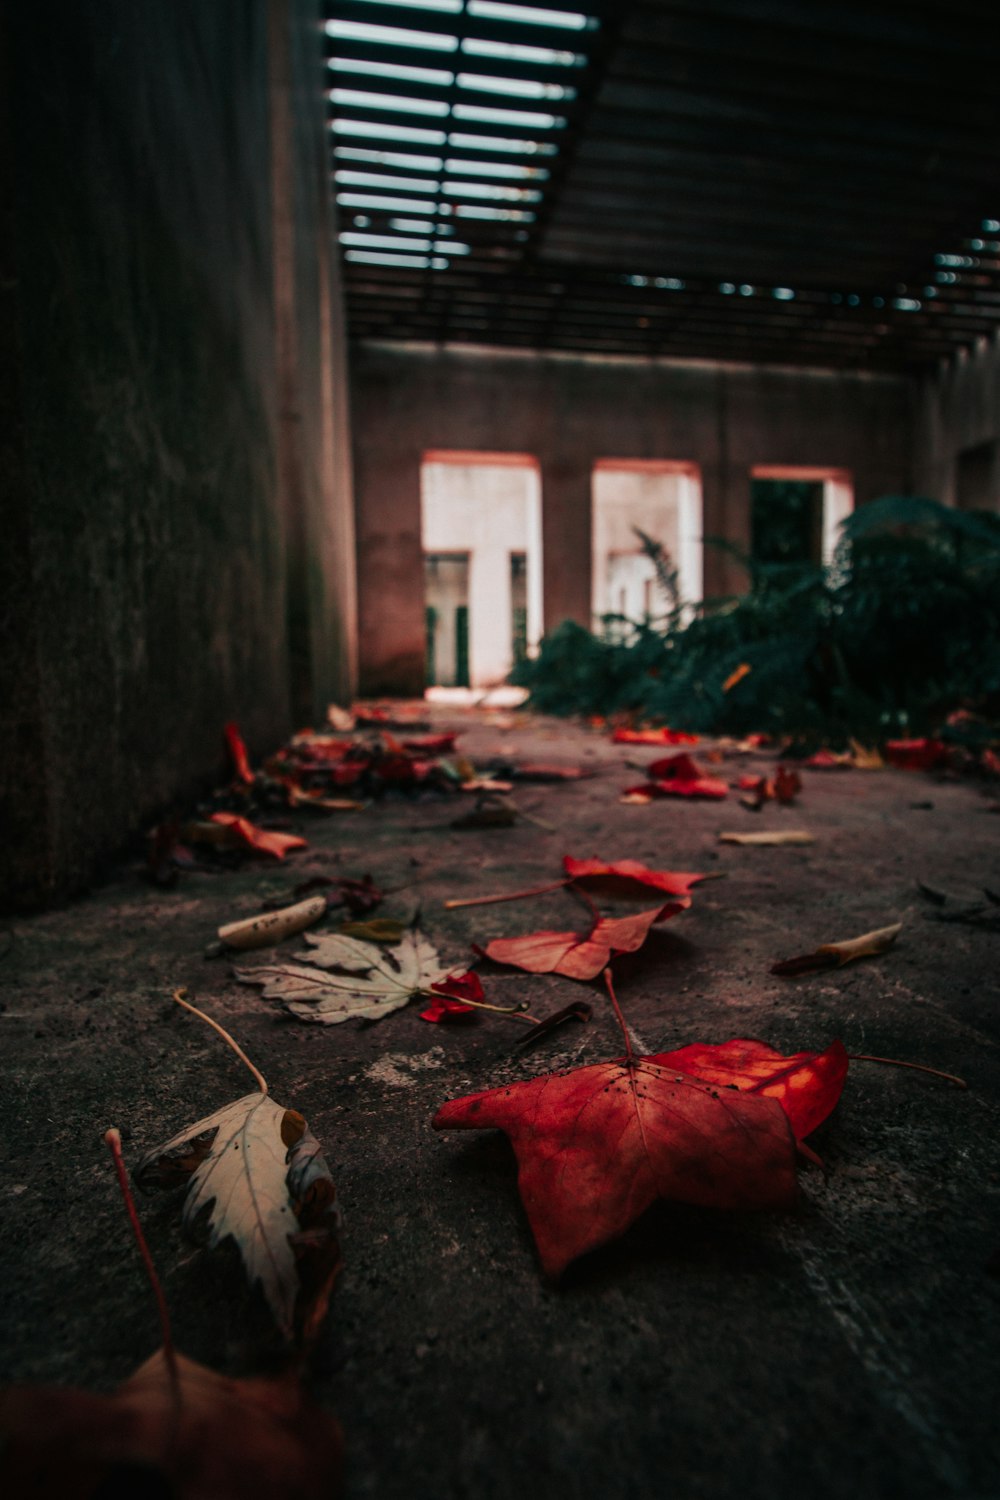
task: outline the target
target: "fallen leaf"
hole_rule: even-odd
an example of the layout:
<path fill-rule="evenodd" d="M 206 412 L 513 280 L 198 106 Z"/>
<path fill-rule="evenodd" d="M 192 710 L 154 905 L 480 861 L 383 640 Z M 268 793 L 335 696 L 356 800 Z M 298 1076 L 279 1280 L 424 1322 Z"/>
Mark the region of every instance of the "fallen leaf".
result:
<path fill-rule="evenodd" d="M 941 765 L 947 760 L 948 748 L 943 742 L 933 738 L 916 738 L 910 739 L 888 741 L 885 746 L 885 759 L 895 767 L 910 770 L 931 770 Z"/>
<path fill-rule="evenodd" d="M 722 1044 L 692 1044 L 673 1051 L 656 1054 L 650 1060 L 665 1068 L 693 1076 L 708 1084 L 723 1088 L 730 1087 L 776 1099 L 785 1111 L 797 1140 L 804 1140 L 827 1118 L 839 1100 L 848 1069 L 848 1056 L 842 1043 L 836 1040 L 822 1053 L 804 1052 L 786 1056 L 757 1040 L 734 1039 Z"/>
<path fill-rule="evenodd" d="M 262 830 L 247 819 L 229 812 L 216 812 L 211 815 L 211 823 L 227 831 L 233 839 L 254 852 L 282 860 L 290 850 L 307 847 L 307 840 L 297 836 Z"/>
<path fill-rule="evenodd" d="M 701 1206 L 744 1210 L 789 1205 L 795 1197 L 796 1141 L 779 1101 L 734 1089 L 723 1092 L 664 1067 L 648 1057 L 618 1059 L 474 1094 L 445 1103 L 431 1121 L 435 1130 L 500 1128 L 509 1136 L 518 1160 L 518 1187 L 546 1275 L 557 1277 L 573 1259 L 620 1236 L 659 1197 Z"/>
<path fill-rule="evenodd" d="M 356 721 L 353 714 L 336 704 L 330 703 L 327 708 L 327 720 L 333 730 L 341 733 L 354 731 Z"/>
<path fill-rule="evenodd" d="M 601 973 L 616 954 L 638 951 L 646 940 L 653 925 L 665 920 L 690 906 L 691 897 L 683 896 L 660 907 L 619 918 L 598 918 L 586 933 L 545 930 L 510 938 L 495 939 L 477 951 L 496 962 L 520 968 L 533 973 L 555 973 L 579 980 L 589 980 Z"/>
<path fill-rule="evenodd" d="M 698 743 L 698 735 L 663 727 L 661 728 L 636 730 L 621 728 L 615 730 L 612 737 L 613 743 L 653 745 L 677 745 Z"/>
<path fill-rule="evenodd" d="M 312 896 L 298 903 L 224 925 L 218 929 L 218 941 L 229 949 L 241 951 L 276 945 L 288 937 L 296 935 L 325 915 L 328 908 L 325 896 Z"/>
<path fill-rule="evenodd" d="M 626 899 L 645 898 L 652 889 L 670 896 L 688 896 L 693 888 L 707 877 L 696 873 L 652 870 L 636 861 L 626 859 L 612 862 L 605 862 L 598 859 L 581 860 L 564 855 L 563 866 L 566 874 L 573 882 L 599 894 Z"/>
<path fill-rule="evenodd" d="M 259 1090 L 230 1103 L 183 1130 L 146 1155 L 133 1172 L 140 1188 L 188 1186 L 182 1223 L 191 1230 L 202 1213 L 212 1249 L 231 1235 L 238 1249 L 251 1284 L 259 1283 L 283 1336 L 290 1340 L 319 1324 L 340 1262 L 337 1234 L 339 1219 L 332 1179 L 318 1143 L 301 1115 L 278 1104 L 267 1092 Z M 306 1261 L 309 1274 L 299 1276 Z"/>
<path fill-rule="evenodd" d="M 466 1001 L 483 1002 L 485 997 L 481 982 L 475 973 L 469 971 L 462 974 L 448 977 L 437 981 L 429 987 L 435 996 L 427 1008 L 419 1013 L 421 1019 L 432 1023 L 463 1021 L 471 1020 L 477 1013 L 476 1008 Z"/>
<path fill-rule="evenodd" d="M 770 970 L 772 974 L 789 977 L 804 973 L 841 966 L 859 959 L 880 955 L 893 945 L 902 929 L 902 924 L 898 923 L 866 933 L 854 939 L 822 945 L 813 952 L 774 964 Z"/>
<path fill-rule="evenodd" d="M 795 770 L 788 770 L 784 765 L 779 765 L 772 781 L 768 783 L 770 794 L 775 800 L 784 805 L 792 803 L 802 791 L 802 779 Z"/>
<path fill-rule="evenodd" d="M 738 665 L 729 675 L 722 684 L 722 693 L 728 693 L 750 674 L 752 670 L 751 665 L 745 662 Z"/>
<path fill-rule="evenodd" d="M 445 975 L 435 949 L 419 932 L 411 929 L 397 947 L 381 946 L 339 934 L 328 934 L 318 938 L 305 934 L 314 951 L 302 956 L 307 962 L 233 970 L 238 982 L 263 987 L 263 998 L 279 1000 L 286 1010 L 301 1020 L 334 1025 L 354 1018 L 377 1020 L 406 1005 L 411 998 Z"/>
<path fill-rule="evenodd" d="M 400 920 L 382 917 L 364 921 L 353 921 L 341 923 L 339 930 L 344 935 L 365 941 L 383 944 L 395 944 L 402 940 L 409 928 L 409 924 Z"/>
<path fill-rule="evenodd" d="M 779 830 L 775 829 L 749 833 L 735 832 L 723 832 L 718 835 L 719 842 L 739 845 L 754 846 L 805 845 L 815 842 L 813 835 L 804 830 Z"/>
<path fill-rule="evenodd" d="M 649 779 L 646 783 L 626 790 L 625 796 L 631 797 L 637 794 L 646 794 L 649 798 L 671 796 L 720 799 L 727 797 L 727 787 L 721 780 L 706 775 L 690 755 L 684 752 L 657 760 L 646 767 L 646 774 Z"/>
<path fill-rule="evenodd" d="M 460 790 L 464 792 L 481 793 L 509 793 L 514 789 L 511 781 L 488 778 L 474 777 L 461 782 Z"/>
<path fill-rule="evenodd" d="M 404 750 L 425 756 L 450 754 L 454 752 L 457 737 L 457 733 L 442 733 L 422 735 L 407 739 L 402 742 Z"/>
<path fill-rule="evenodd" d="M 235 723 L 230 722 L 225 725 L 223 732 L 226 747 L 232 763 L 235 778 L 246 785 L 252 785 L 254 777 L 250 764 L 245 744 L 238 727 Z"/>
<path fill-rule="evenodd" d="M 545 783 L 550 782 L 570 781 L 591 778 L 595 773 L 591 770 L 578 767 L 568 767 L 544 763 L 513 765 L 509 774 L 516 780 Z"/>
<path fill-rule="evenodd" d="M 7 1494 L 44 1500 L 93 1500 L 94 1495 L 169 1495 L 179 1500 L 329 1500 L 340 1492 L 343 1445 L 339 1423 L 308 1398 L 295 1376 L 236 1378 L 217 1373 L 179 1353 L 174 1355 L 176 1376 L 162 1347 L 109 1396 L 66 1387 L 10 1386 L 0 1391 L 0 1479 Z"/>
<path fill-rule="evenodd" d="M 836 754 L 825 747 L 803 760 L 802 765 L 809 769 L 820 770 L 843 770 L 852 768 L 854 764 L 853 756 L 846 754 Z"/>
<path fill-rule="evenodd" d="M 876 747 L 865 747 L 858 741 L 852 738 L 850 742 L 852 763 L 854 768 L 862 770 L 883 770 L 886 763 Z"/>
<path fill-rule="evenodd" d="M 289 778 L 284 778 L 289 804 L 293 809 L 302 809 L 324 813 L 361 811 L 366 804 L 355 799 L 345 798 L 335 798 L 324 795 L 321 789 L 313 790 L 304 790 L 298 786 Z"/>

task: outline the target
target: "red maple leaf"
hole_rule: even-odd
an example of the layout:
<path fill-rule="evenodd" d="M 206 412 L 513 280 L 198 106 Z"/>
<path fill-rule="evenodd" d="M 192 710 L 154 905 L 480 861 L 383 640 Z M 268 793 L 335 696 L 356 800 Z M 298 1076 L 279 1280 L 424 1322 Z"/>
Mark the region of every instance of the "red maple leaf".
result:
<path fill-rule="evenodd" d="M 233 837 L 255 852 L 282 860 L 289 850 L 306 847 L 308 841 L 298 836 L 262 830 L 249 820 L 229 812 L 216 812 L 211 815 L 211 821 L 229 829 Z"/>
<path fill-rule="evenodd" d="M 885 748 L 886 758 L 890 764 L 899 768 L 911 770 L 928 770 L 936 768 L 947 760 L 947 746 L 941 741 L 931 738 L 912 739 L 887 741 Z"/>
<path fill-rule="evenodd" d="M 518 1162 L 518 1186 L 545 1273 L 555 1278 L 574 1258 L 621 1235 L 659 1197 L 701 1206 L 744 1209 L 787 1206 L 795 1197 L 796 1143 L 782 1103 L 761 1093 L 718 1088 L 664 1066 L 653 1057 L 634 1057 L 630 1047 L 625 1057 L 467 1096 L 444 1104 L 431 1122 L 436 1129 L 501 1128 L 511 1140 Z"/>
<path fill-rule="evenodd" d="M 618 918 L 597 917 L 588 932 L 544 930 L 515 937 L 496 939 L 476 951 L 497 962 L 518 967 L 533 973 L 555 973 L 579 980 L 588 980 L 597 976 L 616 954 L 636 951 L 644 944 L 652 926 L 690 907 L 691 896 L 682 896 L 659 907 Z"/>
<path fill-rule="evenodd" d="M 722 1044 L 692 1044 L 673 1051 L 654 1055 L 650 1060 L 666 1068 L 695 1077 L 708 1084 L 733 1088 L 777 1100 L 786 1113 L 796 1139 L 800 1141 L 813 1132 L 832 1111 L 839 1099 L 848 1068 L 848 1055 L 841 1041 L 834 1041 L 823 1053 L 803 1052 L 786 1056 L 759 1041 L 748 1039 L 734 1039 Z"/>
<path fill-rule="evenodd" d="M 670 745 L 693 744 L 698 743 L 698 735 L 663 727 L 655 729 L 632 730 L 625 728 L 619 728 L 614 731 L 612 738 L 614 743 L 656 745 Z"/>
<path fill-rule="evenodd" d="M 231 722 L 224 726 L 223 733 L 226 746 L 231 759 L 236 779 L 247 785 L 251 785 L 255 779 L 250 765 L 246 747 L 238 727 L 235 723 Z"/>
<path fill-rule="evenodd" d="M 684 752 L 652 762 L 645 770 L 649 781 L 626 790 L 625 796 L 644 794 L 651 798 L 673 796 L 719 799 L 727 797 L 727 787 L 723 781 L 705 774 L 692 757 Z"/>
<path fill-rule="evenodd" d="M 626 899 L 645 898 L 652 889 L 670 896 L 687 896 L 695 885 L 706 877 L 697 873 L 652 870 L 636 861 L 626 859 L 612 862 L 606 862 L 596 858 L 585 860 L 564 856 L 563 867 L 568 877 L 575 883 L 602 894 Z"/>
<path fill-rule="evenodd" d="M 470 971 L 431 984 L 430 988 L 437 998 L 433 999 L 426 1009 L 420 1012 L 420 1019 L 433 1023 L 464 1021 L 476 1015 L 476 1009 L 465 1001 L 483 1002 L 485 997 L 481 982 L 476 974 Z"/>

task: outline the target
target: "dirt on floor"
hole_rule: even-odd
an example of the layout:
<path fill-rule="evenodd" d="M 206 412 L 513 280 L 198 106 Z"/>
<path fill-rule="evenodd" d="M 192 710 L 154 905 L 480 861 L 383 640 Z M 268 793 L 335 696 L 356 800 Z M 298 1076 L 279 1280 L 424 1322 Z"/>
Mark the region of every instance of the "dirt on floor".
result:
<path fill-rule="evenodd" d="M 1000 1156 L 997 1129 L 1000 1094 L 1000 909 L 982 891 L 1000 891 L 1000 821 L 982 784 L 898 770 L 806 772 L 798 804 L 751 813 L 729 799 L 622 805 L 619 794 L 658 753 L 550 719 L 435 709 L 434 726 L 460 728 L 462 753 L 584 765 L 596 774 L 580 782 L 518 787 L 515 826 L 465 831 L 451 826 L 467 797 L 390 797 L 359 812 L 291 820 L 309 845 L 282 864 L 255 862 L 225 873 L 182 873 L 174 889 L 155 889 L 131 863 L 74 905 L 5 924 L 0 967 L 3 1378 L 113 1389 L 159 1342 L 156 1319 L 101 1136 L 116 1123 L 129 1165 L 162 1140 L 247 1090 L 246 1071 L 212 1032 L 170 1002 L 179 985 L 232 1032 L 267 1077 L 274 1097 L 305 1115 L 329 1159 L 343 1211 L 344 1270 L 313 1368 L 313 1390 L 341 1419 L 347 1439 L 347 1500 L 520 1500 L 521 1496 L 770 1500 L 799 1493 L 817 1500 L 995 1500 L 1000 1494 Z M 810 1141 L 824 1164 L 803 1166 L 798 1207 L 787 1213 L 736 1214 L 660 1202 L 618 1241 L 575 1262 L 556 1287 L 544 1280 L 518 1193 L 513 1153 L 500 1133 L 436 1134 L 429 1120 L 449 1097 L 619 1055 L 623 1041 L 600 984 L 484 967 L 487 998 L 544 1014 L 584 995 L 595 1007 L 590 1024 L 571 1023 L 525 1054 L 513 1049 L 520 1027 L 498 1016 L 449 1027 L 421 1021 L 416 1003 L 374 1024 L 304 1025 L 232 978 L 230 961 L 203 957 L 218 927 L 310 875 L 370 876 L 389 893 L 378 914 L 419 919 L 446 965 L 472 959 L 470 944 L 540 928 L 581 926 L 581 906 L 564 890 L 524 902 L 446 910 L 445 899 L 542 885 L 558 878 L 564 853 L 726 875 L 696 891 L 692 907 L 655 930 L 641 953 L 616 962 L 619 998 L 636 1046 L 644 1052 L 752 1036 L 790 1053 L 842 1039 L 849 1051 L 924 1063 L 966 1079 L 967 1090 L 919 1072 L 853 1061 L 839 1108 Z M 179 1348 L 216 1368 L 242 1373 L 272 1362 L 276 1345 L 268 1313 L 229 1246 L 210 1252 L 184 1239 L 176 1194 L 142 1198 L 145 1229 L 164 1281 Z M 873 959 L 787 981 L 769 973 L 775 960 L 902 921 L 896 946 Z M 750 848 L 719 843 L 720 830 L 809 829 L 812 845 Z M 760 752 L 710 767 L 729 780 L 774 764 Z"/>

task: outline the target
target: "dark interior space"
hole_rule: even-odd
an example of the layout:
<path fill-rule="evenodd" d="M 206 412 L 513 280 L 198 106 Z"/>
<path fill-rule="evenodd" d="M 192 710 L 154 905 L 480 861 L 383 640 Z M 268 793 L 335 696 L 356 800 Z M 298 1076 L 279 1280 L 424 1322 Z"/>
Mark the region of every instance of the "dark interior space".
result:
<path fill-rule="evenodd" d="M 70 1500 L 116 1495 L 374 1500 L 657 1499 L 1000 1500 L 996 1350 L 1000 1342 L 999 984 L 1000 882 L 1000 33 L 986 0 L 820 0 L 55 0 L 0 8 L 0 493 L 3 497 L 0 806 L 0 1492 Z"/>

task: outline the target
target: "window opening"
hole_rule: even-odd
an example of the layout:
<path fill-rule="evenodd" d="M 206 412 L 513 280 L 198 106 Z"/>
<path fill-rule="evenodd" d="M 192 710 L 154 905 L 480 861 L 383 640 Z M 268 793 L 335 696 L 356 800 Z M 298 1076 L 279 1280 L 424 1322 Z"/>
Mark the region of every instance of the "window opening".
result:
<path fill-rule="evenodd" d="M 606 459 L 595 465 L 592 486 L 592 609 L 597 630 L 610 638 L 621 638 L 636 623 L 664 618 L 674 608 L 693 605 L 702 598 L 702 501 L 700 473 L 696 466 L 685 462 Z M 658 571 L 656 560 L 645 549 L 640 531 L 663 549 L 663 567 Z M 665 588 L 660 574 L 665 569 L 672 580 L 670 589 Z"/>

